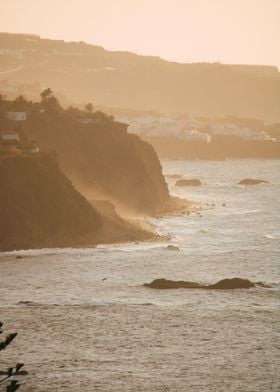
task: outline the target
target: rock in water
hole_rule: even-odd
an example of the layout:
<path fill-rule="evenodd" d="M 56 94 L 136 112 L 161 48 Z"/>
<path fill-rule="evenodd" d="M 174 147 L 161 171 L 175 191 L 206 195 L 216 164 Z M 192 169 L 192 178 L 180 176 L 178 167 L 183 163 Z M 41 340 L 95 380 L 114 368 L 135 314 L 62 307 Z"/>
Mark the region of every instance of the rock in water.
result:
<path fill-rule="evenodd" d="M 173 245 L 169 245 L 165 248 L 168 250 L 175 251 L 179 251 L 180 250 L 179 247 Z"/>
<path fill-rule="evenodd" d="M 163 278 L 159 279 L 156 279 L 150 283 L 147 283 L 143 285 L 154 289 L 168 289 L 187 288 L 195 288 L 199 287 L 199 284 L 194 282 L 181 281 L 177 281 L 167 280 Z"/>
<path fill-rule="evenodd" d="M 261 179 L 254 179 L 247 178 L 243 179 L 237 184 L 242 185 L 255 185 L 263 183 L 269 183 L 269 181 Z"/>
<path fill-rule="evenodd" d="M 163 278 L 159 279 L 156 279 L 150 283 L 144 284 L 145 287 L 156 289 L 177 289 L 181 288 L 190 289 L 206 289 L 210 290 L 214 289 L 217 290 L 240 289 L 247 289 L 257 287 L 263 287 L 267 288 L 271 287 L 261 283 L 263 282 L 254 283 L 249 280 L 240 278 L 225 279 L 221 280 L 216 283 L 212 285 L 202 285 L 198 283 L 194 282 L 182 281 L 177 281 L 167 280 Z"/>
<path fill-rule="evenodd" d="M 256 287 L 256 285 L 252 282 L 250 280 L 238 278 L 233 278 L 231 279 L 225 279 L 221 280 L 218 282 L 216 284 L 207 286 L 207 288 L 212 289 L 224 289 L 222 290 L 229 289 L 236 289 L 247 288 L 245 289 Z"/>
<path fill-rule="evenodd" d="M 176 182 L 176 186 L 201 186 L 202 184 L 200 180 L 198 179 L 181 179 Z"/>

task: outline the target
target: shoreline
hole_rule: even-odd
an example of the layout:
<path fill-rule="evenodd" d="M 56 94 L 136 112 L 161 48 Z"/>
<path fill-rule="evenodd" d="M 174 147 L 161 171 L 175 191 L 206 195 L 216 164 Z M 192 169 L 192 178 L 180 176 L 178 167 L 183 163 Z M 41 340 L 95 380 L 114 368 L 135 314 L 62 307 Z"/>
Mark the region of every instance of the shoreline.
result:
<path fill-rule="evenodd" d="M 109 245 L 126 244 L 138 242 L 161 242 L 169 240 L 170 238 L 169 234 L 162 234 L 157 231 L 156 225 L 149 221 L 149 219 L 160 218 L 167 216 L 185 215 L 189 215 L 197 210 L 196 205 L 201 204 L 201 202 L 190 201 L 173 196 L 171 196 L 171 204 L 175 204 L 167 208 L 163 208 L 161 213 L 156 213 L 143 216 L 136 216 L 131 219 L 120 215 L 116 212 L 113 213 L 115 219 L 121 220 L 126 227 L 127 233 L 120 233 L 120 239 L 117 239 L 116 234 L 111 234 L 97 233 L 91 238 L 92 234 L 89 234 L 84 237 L 77 240 L 50 240 L 38 241 L 30 246 L 30 243 L 23 243 L 18 246 L 16 245 L 1 246 L 0 253 L 18 252 L 22 251 L 46 249 L 93 249 L 100 245 Z M 109 217 L 112 218 L 112 212 Z"/>

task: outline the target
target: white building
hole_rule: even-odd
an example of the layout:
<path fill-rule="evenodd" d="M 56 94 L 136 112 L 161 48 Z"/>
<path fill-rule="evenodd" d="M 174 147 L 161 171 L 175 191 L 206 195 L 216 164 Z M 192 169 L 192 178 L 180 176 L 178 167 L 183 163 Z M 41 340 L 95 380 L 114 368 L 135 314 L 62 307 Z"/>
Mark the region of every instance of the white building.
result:
<path fill-rule="evenodd" d="M 20 137 L 18 133 L 14 132 L 5 131 L 0 133 L 0 137 L 1 141 L 6 142 L 18 142 L 20 141 Z"/>
<path fill-rule="evenodd" d="M 212 125 L 212 133 L 213 135 L 222 136 L 237 136 L 241 138 L 242 140 L 253 141 L 274 141 L 276 140 L 272 138 L 264 131 L 252 131 L 248 128 L 244 127 L 238 127 L 237 125 L 233 124 L 228 124 L 224 125 L 220 124 L 214 124 L 216 125 Z"/>
<path fill-rule="evenodd" d="M 275 138 L 271 138 L 265 131 L 261 131 L 257 132 L 250 132 L 250 134 L 243 137 L 244 140 L 257 141 L 270 141 L 275 142 L 276 140 Z"/>
<path fill-rule="evenodd" d="M 194 129 L 194 130 L 187 131 L 180 136 L 180 138 L 185 140 L 192 141 L 197 141 L 201 142 L 210 143 L 212 138 L 208 133 L 204 133 L 197 131 L 199 130 Z"/>
<path fill-rule="evenodd" d="M 250 134 L 250 130 L 247 128 L 242 128 L 234 124 L 215 124 L 211 126 L 212 132 L 213 135 L 222 136 L 235 136 L 244 137 Z"/>
<path fill-rule="evenodd" d="M 7 112 L 6 115 L 8 119 L 15 121 L 26 121 L 27 117 L 27 116 L 26 112 Z"/>

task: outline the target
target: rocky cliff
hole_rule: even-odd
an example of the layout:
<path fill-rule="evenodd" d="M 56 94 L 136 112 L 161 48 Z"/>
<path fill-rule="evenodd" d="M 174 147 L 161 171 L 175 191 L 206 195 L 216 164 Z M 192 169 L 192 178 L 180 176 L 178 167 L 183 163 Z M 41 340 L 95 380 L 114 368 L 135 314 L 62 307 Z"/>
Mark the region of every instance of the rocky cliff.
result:
<path fill-rule="evenodd" d="M 120 218 L 113 209 L 107 213 L 108 205 L 99 205 L 95 208 L 75 189 L 70 181 L 59 168 L 55 160 L 47 154 L 40 153 L 32 156 L 17 156 L 0 159 L 0 182 L 1 186 L 0 199 L 1 210 L 0 219 L 0 251 L 19 249 L 49 247 L 62 247 L 93 246 L 98 243 L 139 240 L 152 238 L 152 234 Z"/>
<path fill-rule="evenodd" d="M 64 111 L 56 114 L 45 113 L 38 115 L 29 115 L 24 127 L 24 131 L 30 140 L 36 140 L 42 151 L 55 151 L 61 168 L 67 176 L 71 179 L 78 190 L 90 199 L 109 199 L 121 209 L 131 212 L 150 214 L 160 212 L 170 208 L 171 202 L 168 190 L 159 160 L 153 148 L 148 143 L 141 140 L 138 136 L 127 133 L 125 124 L 114 122 L 111 118 L 99 113 L 93 114 L 91 123 L 84 125 Z"/>

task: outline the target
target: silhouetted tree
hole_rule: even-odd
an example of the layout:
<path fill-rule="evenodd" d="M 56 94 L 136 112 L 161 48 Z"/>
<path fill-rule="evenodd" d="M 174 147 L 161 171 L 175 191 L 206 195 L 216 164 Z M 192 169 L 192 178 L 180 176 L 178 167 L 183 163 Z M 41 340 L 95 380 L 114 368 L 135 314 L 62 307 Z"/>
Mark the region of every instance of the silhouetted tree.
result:
<path fill-rule="evenodd" d="M 17 98 L 16 97 L 12 103 L 12 106 L 13 110 L 22 111 L 20 110 L 24 111 L 28 109 L 29 103 L 24 97 L 23 95 L 19 95 Z"/>
<path fill-rule="evenodd" d="M 86 104 L 85 107 L 86 111 L 90 112 L 91 114 L 93 111 L 93 106 L 91 102 L 90 102 Z"/>
<path fill-rule="evenodd" d="M 20 388 L 20 384 L 19 384 L 18 380 L 12 378 L 15 376 L 19 376 L 26 375 L 29 373 L 20 369 L 25 365 L 21 363 L 17 363 L 15 367 L 10 367 L 5 371 L 0 371 L 0 376 L 4 377 L 0 380 L 0 384 L 2 384 L 7 381 L 9 382 L 6 389 L 7 392 L 14 392 Z M 0 341 L 0 351 L 6 349 L 9 344 L 14 340 L 17 335 L 17 333 L 11 333 L 6 336 L 4 340 Z M 0 320 L 0 334 L 4 333 L 3 332 L 2 328 L 3 324 Z"/>
<path fill-rule="evenodd" d="M 44 109 L 51 111 L 57 111 L 62 110 L 62 109 L 57 98 L 53 95 L 53 91 L 49 88 L 43 90 L 41 94 L 40 93 L 41 99 L 41 105 L 42 105 Z"/>
<path fill-rule="evenodd" d="M 66 110 L 66 112 L 70 115 L 74 115 L 72 116 L 76 115 L 79 115 L 80 113 L 79 109 L 75 107 L 69 106 Z"/>
<path fill-rule="evenodd" d="M 53 93 L 51 89 L 50 88 L 46 88 L 48 89 L 43 90 L 40 95 L 42 100 L 47 99 L 45 98 L 49 98 L 54 95 L 53 94 Z"/>

